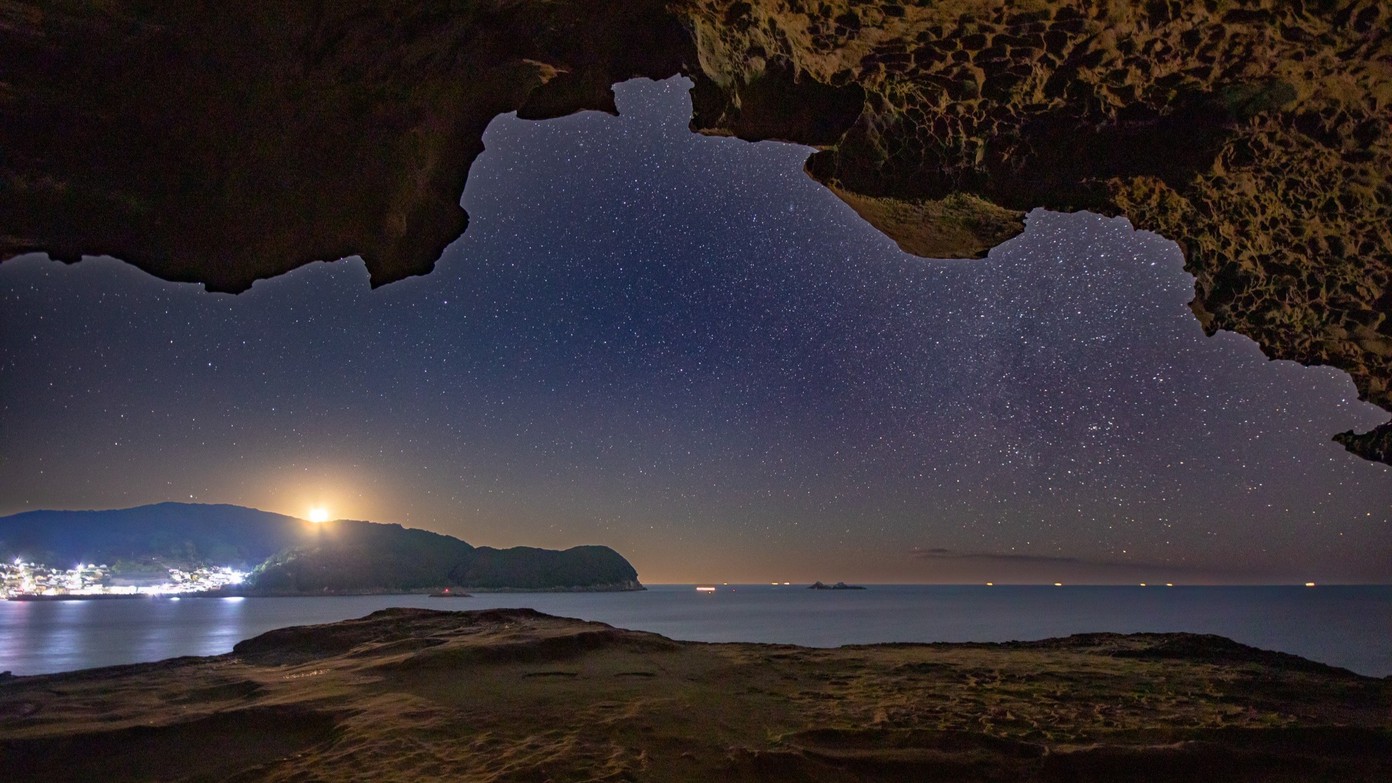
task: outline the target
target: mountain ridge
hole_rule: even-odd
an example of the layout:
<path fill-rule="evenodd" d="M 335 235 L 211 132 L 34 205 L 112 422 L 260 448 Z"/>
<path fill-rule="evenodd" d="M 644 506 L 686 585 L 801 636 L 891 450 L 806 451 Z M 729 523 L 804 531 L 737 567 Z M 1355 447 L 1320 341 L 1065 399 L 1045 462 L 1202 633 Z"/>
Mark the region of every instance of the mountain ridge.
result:
<path fill-rule="evenodd" d="M 250 594 L 339 594 L 425 591 L 447 587 L 490 590 L 643 590 L 635 569 L 621 554 L 606 546 L 591 545 L 552 550 L 529 547 L 476 547 L 456 537 L 392 523 L 348 519 L 317 523 L 282 514 L 228 504 L 166 502 L 123 509 L 99 510 L 36 510 L 0 517 L 0 556 L 62 566 L 72 562 L 124 563 L 128 566 L 150 562 L 228 565 L 252 571 L 247 586 L 238 590 Z"/>

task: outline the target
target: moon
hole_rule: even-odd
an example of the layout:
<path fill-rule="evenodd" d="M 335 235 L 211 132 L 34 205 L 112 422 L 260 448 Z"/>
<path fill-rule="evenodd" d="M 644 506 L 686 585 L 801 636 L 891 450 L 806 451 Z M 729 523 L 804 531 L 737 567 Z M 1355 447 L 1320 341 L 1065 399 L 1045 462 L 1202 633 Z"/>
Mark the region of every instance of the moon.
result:
<path fill-rule="evenodd" d="M 308 520 L 315 523 L 322 523 L 328 521 L 330 517 L 329 510 L 321 506 L 317 506 L 310 509 L 308 515 Z"/>

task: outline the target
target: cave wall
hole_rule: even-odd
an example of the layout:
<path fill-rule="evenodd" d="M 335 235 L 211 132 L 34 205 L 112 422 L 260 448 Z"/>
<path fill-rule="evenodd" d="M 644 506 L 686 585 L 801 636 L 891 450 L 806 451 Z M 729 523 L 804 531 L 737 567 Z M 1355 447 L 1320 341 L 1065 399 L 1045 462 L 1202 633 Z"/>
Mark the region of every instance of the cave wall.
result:
<path fill-rule="evenodd" d="M 611 84 L 639 75 L 663 77 L 678 73 L 689 36 L 661 3 L 630 0 L 593 13 L 588 3 L 342 1 L 317 3 L 276 0 L 253 2 L 0 2 L 0 244 L 0 258 L 37 250 L 71 262 L 84 255 L 111 254 L 165 279 L 204 283 L 210 290 L 235 292 L 309 262 L 361 255 L 376 286 L 429 271 L 440 254 L 468 225 L 459 201 L 471 163 L 483 151 L 482 134 L 493 117 L 511 110 L 538 119 L 589 109 L 614 111 Z"/>
<path fill-rule="evenodd" d="M 693 129 L 750 138 L 797 138 L 757 132 L 769 90 L 751 88 L 770 81 L 820 84 L 864 93 L 863 110 L 833 142 L 821 131 L 806 170 L 911 254 L 974 258 L 1023 229 L 1022 214 L 1035 206 L 1119 215 L 1180 243 L 1197 288 L 1191 307 L 1208 333 L 1227 328 L 1255 339 L 1270 357 L 1338 367 L 1351 375 L 1361 398 L 1392 411 L 1392 8 L 1380 2 L 1151 1 L 882 3 L 692 0 L 681 5 L 695 36 L 700 63 Z M 1366 435 L 1342 434 L 1339 442 L 1367 457 L 1389 462 L 1390 426 Z"/>

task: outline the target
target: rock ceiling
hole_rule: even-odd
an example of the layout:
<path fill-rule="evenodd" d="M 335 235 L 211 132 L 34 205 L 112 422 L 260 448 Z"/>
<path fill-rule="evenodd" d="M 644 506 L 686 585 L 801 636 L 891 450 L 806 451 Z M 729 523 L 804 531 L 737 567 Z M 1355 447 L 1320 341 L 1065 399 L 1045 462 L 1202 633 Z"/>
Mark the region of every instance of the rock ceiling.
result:
<path fill-rule="evenodd" d="M 512 0 L 185 3 L 0 1 L 0 259 L 38 250 L 63 260 L 108 253 L 159 276 L 232 292 L 315 260 L 361 255 L 376 286 L 425 272 L 468 224 L 458 201 L 488 122 L 502 112 L 540 120 L 586 109 L 615 110 L 611 84 L 635 76 L 692 78 L 695 132 L 815 146 L 806 171 L 909 253 L 931 257 L 977 257 L 1023 230 L 1023 212 L 1035 207 L 1117 214 L 1180 243 L 1197 287 L 1192 309 L 1207 330 L 1231 329 L 1257 340 L 1270 357 L 1333 366 L 1350 373 L 1362 398 L 1392 411 L 1392 7 L 1382 0 L 1019 0 L 946 0 L 922 4 L 719 0 Z M 1370 433 L 1336 436 L 1351 451 L 1392 465 L 1391 422 Z"/>

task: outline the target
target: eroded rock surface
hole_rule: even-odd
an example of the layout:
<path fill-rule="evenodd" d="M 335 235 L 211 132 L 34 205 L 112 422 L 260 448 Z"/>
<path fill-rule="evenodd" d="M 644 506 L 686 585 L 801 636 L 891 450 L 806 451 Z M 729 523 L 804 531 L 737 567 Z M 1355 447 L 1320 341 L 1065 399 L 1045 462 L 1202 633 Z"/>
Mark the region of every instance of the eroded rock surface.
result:
<path fill-rule="evenodd" d="M 313 780 L 990 781 L 1128 780 L 1384 781 L 1392 774 L 1392 693 L 1387 682 L 1215 637 L 1188 634 L 1092 635 L 1010 644 L 879 645 L 823 649 L 747 644 L 699 644 L 522 610 L 459 612 L 395 609 L 336 624 L 281 629 L 238 644 L 232 654 L 0 681 L 0 755 L 14 780 Z"/>
<path fill-rule="evenodd" d="M 926 4 L 725 0 L 585 2 L 397 2 L 172 4 L 0 1 L 0 235 L 0 258 L 38 249 L 69 261 L 86 254 L 110 253 L 162 277 L 233 291 L 310 261 L 361 254 L 376 285 L 426 271 L 468 222 L 457 202 L 488 121 L 501 112 L 542 119 L 587 108 L 614 111 L 611 83 L 630 77 L 687 74 L 695 81 L 693 130 L 750 139 L 784 139 L 817 147 L 807 171 L 911 254 L 974 258 L 1021 231 L 1023 211 L 1036 207 L 1121 214 L 1180 243 L 1197 284 L 1193 310 L 1207 330 L 1230 329 L 1253 337 L 1272 356 L 1347 370 L 1363 398 L 1392 411 L 1392 8 L 1379 0 L 1201 0 L 945 1 Z M 1385 438 L 1373 433 L 1339 440 L 1365 457 L 1388 461 Z"/>
<path fill-rule="evenodd" d="M 1254 338 L 1272 358 L 1333 365 L 1350 373 L 1362 398 L 1392 411 L 1392 10 L 1380 2 L 1085 2 L 878 4 L 825 2 L 694 0 L 686 6 L 700 55 L 693 128 L 741 136 L 814 141 L 825 149 L 808 160 L 807 171 L 912 254 L 974 257 L 1023 230 L 1022 213 L 1035 206 L 1126 215 L 1135 225 L 1178 241 L 1197 284 L 1192 308 L 1208 332 L 1227 328 Z M 834 142 L 823 129 L 807 140 L 758 120 L 773 112 L 761 103 L 787 97 L 767 85 L 810 82 L 865 93 L 863 111 Z M 1366 458 L 1389 461 L 1373 436 L 1340 439 Z"/>

